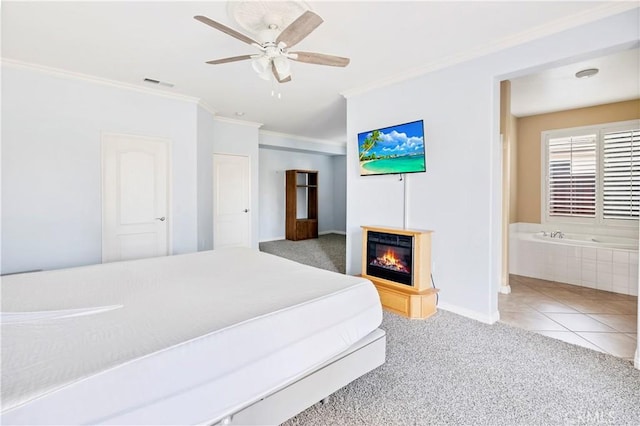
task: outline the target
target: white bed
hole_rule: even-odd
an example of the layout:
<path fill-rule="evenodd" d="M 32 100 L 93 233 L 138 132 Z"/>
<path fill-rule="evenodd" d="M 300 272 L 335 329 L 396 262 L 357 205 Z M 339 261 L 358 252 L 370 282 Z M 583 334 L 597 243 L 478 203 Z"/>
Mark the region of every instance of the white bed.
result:
<path fill-rule="evenodd" d="M 226 249 L 199 253 L 2 277 L 2 424 L 154 424 L 277 423 L 283 421 L 384 362 L 384 333 L 377 328 L 381 322 L 381 308 L 377 293 L 370 281 L 317 269 L 249 249 Z"/>

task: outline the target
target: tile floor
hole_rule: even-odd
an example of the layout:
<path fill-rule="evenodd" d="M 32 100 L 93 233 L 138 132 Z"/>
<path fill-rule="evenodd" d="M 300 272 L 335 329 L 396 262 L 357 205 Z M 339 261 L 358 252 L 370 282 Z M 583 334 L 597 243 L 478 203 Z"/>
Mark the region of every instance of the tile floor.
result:
<path fill-rule="evenodd" d="M 499 294 L 499 309 L 502 322 L 554 338 L 633 361 L 636 346 L 637 332 L 637 309 L 638 297 L 609 292 L 578 286 L 515 275 L 510 275 L 511 295 Z"/>

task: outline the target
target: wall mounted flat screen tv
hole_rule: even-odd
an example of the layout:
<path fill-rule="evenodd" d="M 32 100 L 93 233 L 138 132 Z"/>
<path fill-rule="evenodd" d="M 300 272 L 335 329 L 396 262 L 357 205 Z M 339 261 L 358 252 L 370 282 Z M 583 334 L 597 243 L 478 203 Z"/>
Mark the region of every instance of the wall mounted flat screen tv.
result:
<path fill-rule="evenodd" d="M 406 123 L 369 131 L 358 134 L 360 176 L 426 172 L 426 160 L 424 140 L 424 131 L 423 120 Z"/>

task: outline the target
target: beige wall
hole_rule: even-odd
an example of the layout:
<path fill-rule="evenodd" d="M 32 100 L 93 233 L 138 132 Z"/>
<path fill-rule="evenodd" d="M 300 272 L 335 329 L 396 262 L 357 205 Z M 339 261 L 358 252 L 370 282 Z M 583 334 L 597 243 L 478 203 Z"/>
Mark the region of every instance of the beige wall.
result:
<path fill-rule="evenodd" d="M 548 130 L 567 128 L 591 125 L 636 119 L 640 119 L 640 99 L 552 113 L 517 118 L 517 178 L 515 194 L 516 204 L 515 222 L 541 223 L 541 132 Z"/>
<path fill-rule="evenodd" d="M 513 223 L 518 222 L 517 206 L 518 172 L 518 141 L 517 137 L 518 121 L 517 117 L 510 114 L 508 118 L 509 122 L 508 130 L 509 144 L 509 153 L 510 157 L 509 166 L 509 178 L 510 182 L 509 195 L 509 223 Z"/>
<path fill-rule="evenodd" d="M 502 166 L 503 178 L 503 193 L 508 195 L 507 199 L 503 197 L 503 215 L 506 215 L 508 223 L 512 223 L 517 222 L 517 154 L 518 150 L 517 137 L 517 118 L 511 114 L 511 82 L 507 80 L 501 82 L 500 125 L 500 132 L 502 137 L 503 147 L 503 162 Z"/>
<path fill-rule="evenodd" d="M 502 256 L 501 287 L 506 288 L 509 284 L 508 266 L 509 260 L 508 256 L 509 250 L 509 224 L 512 220 L 511 206 L 512 200 L 510 195 L 512 191 L 511 172 L 513 167 L 511 149 L 513 145 L 510 137 L 512 133 L 509 128 L 512 124 L 511 116 L 511 82 L 507 80 L 501 82 L 500 89 L 500 129 L 502 145 L 502 190 L 503 194 L 502 201 Z"/>

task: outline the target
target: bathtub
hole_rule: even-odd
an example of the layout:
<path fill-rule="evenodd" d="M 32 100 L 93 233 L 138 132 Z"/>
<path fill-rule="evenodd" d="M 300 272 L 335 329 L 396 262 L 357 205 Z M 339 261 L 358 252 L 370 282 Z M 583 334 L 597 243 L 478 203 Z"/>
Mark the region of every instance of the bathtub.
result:
<path fill-rule="evenodd" d="M 634 251 L 638 251 L 638 240 L 630 238 L 584 234 L 564 233 L 562 238 L 557 237 L 551 237 L 549 232 L 545 231 L 541 231 L 532 234 L 534 239 L 545 241 L 551 243 L 588 247 L 599 247 L 615 249 L 620 249 Z"/>
<path fill-rule="evenodd" d="M 613 236 L 575 233 L 568 232 L 563 234 L 563 238 L 551 237 L 549 231 L 519 230 L 510 231 L 509 246 L 509 273 L 519 275 L 581 286 L 630 295 L 638 295 L 638 239 Z"/>

